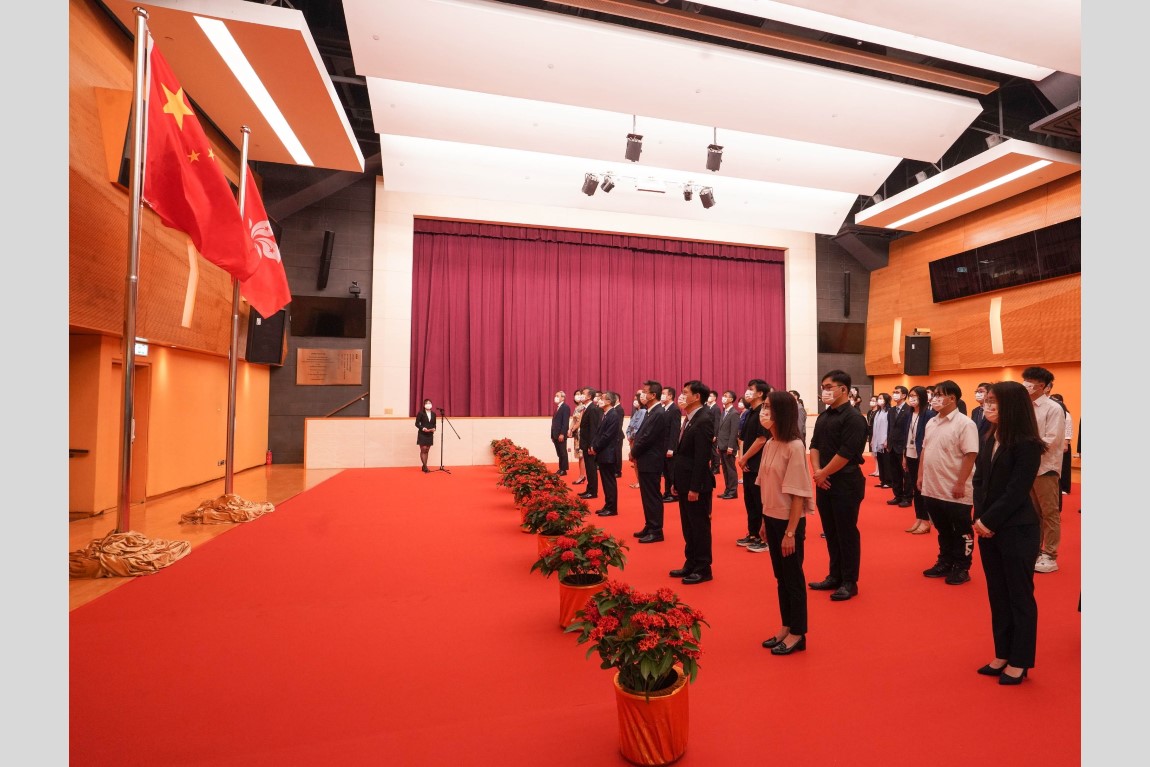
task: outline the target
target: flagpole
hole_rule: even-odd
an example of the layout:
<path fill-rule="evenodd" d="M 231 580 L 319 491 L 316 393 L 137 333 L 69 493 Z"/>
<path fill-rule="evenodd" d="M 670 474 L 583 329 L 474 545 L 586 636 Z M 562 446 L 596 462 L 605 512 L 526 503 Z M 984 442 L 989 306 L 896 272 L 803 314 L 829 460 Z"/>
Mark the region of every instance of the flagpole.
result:
<path fill-rule="evenodd" d="M 142 192 L 141 187 L 143 149 L 146 124 L 144 102 L 148 12 L 139 6 L 132 9 L 136 15 L 133 105 L 132 112 L 132 160 L 129 186 L 130 208 L 129 240 L 122 344 L 123 348 L 122 423 L 119 484 L 116 532 L 122 533 L 130 530 L 132 436 L 134 416 L 134 377 L 137 299 L 138 291 L 139 243 Z"/>
<path fill-rule="evenodd" d="M 224 495 L 233 495 L 236 400 L 239 341 L 240 281 L 233 277 L 231 350 L 229 356 L 229 374 L 226 453 Z M 250 129 L 246 124 L 241 129 L 241 153 L 238 206 L 243 219 L 244 216 L 248 174 L 247 170 Z"/>

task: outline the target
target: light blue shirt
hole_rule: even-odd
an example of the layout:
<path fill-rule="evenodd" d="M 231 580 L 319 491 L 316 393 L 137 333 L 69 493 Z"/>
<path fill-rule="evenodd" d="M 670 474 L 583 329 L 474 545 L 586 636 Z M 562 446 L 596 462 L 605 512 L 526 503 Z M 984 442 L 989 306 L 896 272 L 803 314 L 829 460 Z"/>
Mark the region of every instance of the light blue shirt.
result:
<path fill-rule="evenodd" d="M 629 439 L 633 439 L 637 433 L 643 421 L 647 411 L 642 408 L 632 415 L 626 430 L 626 437 Z"/>

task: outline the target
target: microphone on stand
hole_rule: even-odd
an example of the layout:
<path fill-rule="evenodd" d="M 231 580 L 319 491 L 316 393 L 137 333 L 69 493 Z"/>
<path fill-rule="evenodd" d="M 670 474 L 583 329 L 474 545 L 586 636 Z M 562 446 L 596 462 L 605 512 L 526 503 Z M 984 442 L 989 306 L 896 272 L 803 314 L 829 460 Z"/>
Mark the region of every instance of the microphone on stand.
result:
<path fill-rule="evenodd" d="M 444 414 L 444 408 L 440 407 L 441 408 L 437 408 L 440 414 Z"/>

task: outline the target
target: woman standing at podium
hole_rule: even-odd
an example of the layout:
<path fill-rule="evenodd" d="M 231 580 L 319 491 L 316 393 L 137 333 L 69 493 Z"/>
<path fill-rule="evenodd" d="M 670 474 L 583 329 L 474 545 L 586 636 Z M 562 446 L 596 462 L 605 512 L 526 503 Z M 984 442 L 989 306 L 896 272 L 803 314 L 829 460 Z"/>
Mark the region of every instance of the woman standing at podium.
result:
<path fill-rule="evenodd" d="M 417 430 L 417 443 L 420 448 L 420 456 L 422 464 L 422 472 L 428 473 L 427 459 L 431 447 L 434 443 L 434 433 L 436 429 L 436 417 L 434 413 L 431 399 L 424 399 L 422 409 L 415 418 L 415 426 Z"/>

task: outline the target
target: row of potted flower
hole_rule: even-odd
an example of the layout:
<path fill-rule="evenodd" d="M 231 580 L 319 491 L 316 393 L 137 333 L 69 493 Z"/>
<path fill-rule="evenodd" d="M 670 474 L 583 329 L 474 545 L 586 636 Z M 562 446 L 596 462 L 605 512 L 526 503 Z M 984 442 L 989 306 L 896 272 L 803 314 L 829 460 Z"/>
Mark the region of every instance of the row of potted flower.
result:
<path fill-rule="evenodd" d="M 587 655 L 597 651 L 603 669 L 614 669 L 620 729 L 620 749 L 624 757 L 636 764 L 651 765 L 669 764 L 684 754 L 687 737 L 687 684 L 697 678 L 701 631 L 706 622 L 700 612 L 683 603 L 672 589 L 662 587 L 653 593 L 639 592 L 626 583 L 608 578 L 609 568 L 624 569 L 627 545 L 601 528 L 584 522 L 590 509 L 564 481 L 523 448 L 504 438 L 491 443 L 500 475 L 499 484 L 511 490 L 516 507 L 521 511 L 521 529 L 539 537 L 538 558 L 529 571 L 557 576 L 560 592 L 560 624 L 566 632 L 576 633 L 578 644 L 591 643 Z"/>

